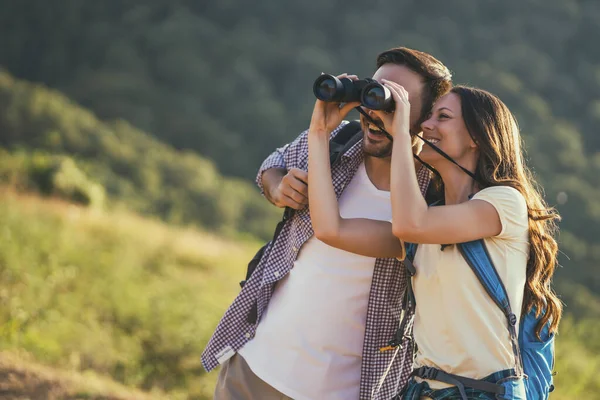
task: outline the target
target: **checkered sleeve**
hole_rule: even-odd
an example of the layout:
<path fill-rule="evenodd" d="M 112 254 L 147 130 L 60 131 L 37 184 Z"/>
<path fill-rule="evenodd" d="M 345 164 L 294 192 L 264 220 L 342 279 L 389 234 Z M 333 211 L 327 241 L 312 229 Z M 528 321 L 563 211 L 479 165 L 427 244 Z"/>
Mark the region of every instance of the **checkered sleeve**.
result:
<path fill-rule="evenodd" d="M 299 167 L 292 164 L 297 164 L 294 159 L 304 153 L 308 153 L 308 142 L 307 138 L 308 130 L 304 130 L 294 141 L 276 149 L 275 151 L 264 160 L 257 173 L 256 182 L 262 194 L 264 195 L 264 188 L 262 178 L 263 173 L 267 170 L 273 168 L 281 168 L 286 169 Z"/>
<path fill-rule="evenodd" d="M 267 170 L 273 168 L 282 168 L 286 169 L 286 166 L 283 154 L 285 150 L 290 144 L 287 144 L 277 149 L 264 160 L 259 169 L 256 178 L 256 182 L 260 190 L 261 194 L 265 195 L 264 194 L 264 188 L 262 178 L 262 174 Z"/>
<path fill-rule="evenodd" d="M 294 141 L 283 146 L 277 149 L 264 160 L 257 173 L 256 182 L 262 194 L 264 195 L 264 188 L 262 178 L 263 173 L 267 170 L 273 168 L 283 168 L 287 170 L 294 168 L 298 168 L 303 170 L 307 170 L 308 158 L 308 130 L 304 130 Z M 343 121 L 340 125 L 331 132 L 330 138 L 333 138 L 349 121 Z"/>
<path fill-rule="evenodd" d="M 422 194 L 424 197 L 426 193 L 428 188 L 431 181 L 431 175 L 432 175 L 429 169 L 422 165 L 418 171 L 417 172 L 417 180 Z"/>

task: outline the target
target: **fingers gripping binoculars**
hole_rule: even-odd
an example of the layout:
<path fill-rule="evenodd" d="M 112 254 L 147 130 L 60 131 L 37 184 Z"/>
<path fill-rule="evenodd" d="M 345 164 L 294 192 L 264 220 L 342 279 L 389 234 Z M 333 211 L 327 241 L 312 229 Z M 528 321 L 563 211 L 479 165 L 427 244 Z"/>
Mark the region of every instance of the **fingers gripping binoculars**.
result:
<path fill-rule="evenodd" d="M 359 80 L 352 80 L 348 78 L 341 78 L 328 74 L 321 74 L 315 81 L 313 85 L 313 91 L 316 98 L 326 102 L 338 102 L 343 103 L 360 102 L 363 107 L 374 110 L 379 110 L 388 112 L 392 112 L 395 107 L 395 103 L 389 89 L 373 79 L 368 78 Z"/>

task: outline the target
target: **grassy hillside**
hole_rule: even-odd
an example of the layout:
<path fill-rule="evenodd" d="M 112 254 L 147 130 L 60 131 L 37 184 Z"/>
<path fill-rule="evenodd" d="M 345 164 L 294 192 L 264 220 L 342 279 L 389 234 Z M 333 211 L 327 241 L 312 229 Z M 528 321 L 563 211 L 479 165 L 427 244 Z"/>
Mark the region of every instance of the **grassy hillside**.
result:
<path fill-rule="evenodd" d="M 270 235 L 278 212 L 262 199 L 254 185 L 239 179 L 229 179 L 221 176 L 211 162 L 191 152 L 177 151 L 123 121 L 101 122 L 92 113 L 73 102 L 57 91 L 16 79 L 0 69 L 0 145 L 7 149 L 0 156 L 0 181 L 17 187 L 49 193 L 57 192 L 85 204 L 104 203 L 105 196 L 110 207 L 122 206 L 146 215 L 157 216 L 169 222 L 181 225 L 197 225 L 226 234 L 250 233 L 264 238 Z"/>
<path fill-rule="evenodd" d="M 199 355 L 222 313 L 238 291 L 237 281 L 243 275 L 245 263 L 259 244 L 255 242 L 231 242 L 197 230 L 174 228 L 124 212 L 108 213 L 71 204 L 3 191 L 0 195 L 0 344 L 0 350 L 18 350 L 49 366 L 72 371 L 92 371 L 107 376 L 129 387 L 166 392 L 170 398 L 203 400 L 211 398 L 216 373 L 205 374 L 200 366 Z M 557 343 L 557 389 L 553 400 L 590 399 L 600 391 L 600 384 L 595 373 L 600 369 L 600 318 L 591 308 L 578 319 L 566 318 Z"/>
<path fill-rule="evenodd" d="M 49 365 L 72 370 L 92 370 L 109 376 L 126 385 L 147 390 L 155 388 L 168 392 L 175 398 L 208 399 L 214 377 L 204 374 L 198 357 L 225 308 L 239 290 L 238 282 L 243 275 L 245 263 L 259 244 L 252 242 L 233 243 L 193 229 L 177 229 L 123 212 L 110 214 L 57 201 L 46 201 L 2 191 L 0 195 L 0 340 L 0 350 L 17 349 L 31 353 L 35 359 Z"/>

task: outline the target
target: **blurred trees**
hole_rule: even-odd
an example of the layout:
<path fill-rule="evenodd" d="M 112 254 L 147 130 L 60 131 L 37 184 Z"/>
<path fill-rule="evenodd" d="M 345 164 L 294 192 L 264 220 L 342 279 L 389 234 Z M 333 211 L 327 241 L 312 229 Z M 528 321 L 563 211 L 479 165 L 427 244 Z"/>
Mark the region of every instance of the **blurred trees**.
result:
<path fill-rule="evenodd" d="M 103 118 L 125 118 L 139 128 L 152 133 L 179 148 L 193 149 L 215 161 L 221 172 L 249 178 L 271 147 L 287 141 L 306 126 L 312 101 L 311 82 L 321 72 L 352 71 L 364 76 L 372 74 L 376 54 L 391 46 L 406 45 L 432 52 L 454 71 L 457 82 L 479 85 L 500 95 L 521 117 L 521 121 L 530 127 L 533 113 L 546 113 L 546 120 L 570 119 L 578 132 L 592 131 L 600 118 L 600 53 L 589 39 L 600 35 L 600 3 L 575 0 L 482 1 L 464 0 L 449 3 L 382 0 L 368 3 L 353 0 L 288 4 L 265 0 L 250 7 L 238 0 L 208 2 L 183 0 L 113 1 L 85 4 L 69 0 L 57 0 L 51 4 L 38 0 L 23 0 L 5 5 L 0 20 L 0 62 L 16 76 L 58 87 Z M 600 149 L 600 140 L 591 134 L 582 137 L 582 142 L 591 153 Z"/>
<path fill-rule="evenodd" d="M 177 151 L 120 120 L 104 124 L 88 111 L 76 105 L 59 93 L 40 86 L 16 80 L 0 69 L 0 144 L 6 148 L 0 154 L 0 180 L 13 186 L 61 197 L 86 205 L 103 206 L 106 193 L 113 206 L 122 205 L 146 215 L 155 215 L 169 222 L 182 225 L 195 225 L 225 233 L 248 232 L 267 239 L 272 232 L 272 226 L 278 211 L 265 201 L 251 183 L 237 179 L 224 179 L 211 162 L 189 151 Z"/>

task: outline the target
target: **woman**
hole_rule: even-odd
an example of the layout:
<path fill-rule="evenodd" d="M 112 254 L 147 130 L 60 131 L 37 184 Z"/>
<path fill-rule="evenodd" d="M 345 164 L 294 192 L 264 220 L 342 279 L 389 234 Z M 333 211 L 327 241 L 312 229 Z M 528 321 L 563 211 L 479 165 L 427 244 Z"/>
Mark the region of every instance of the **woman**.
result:
<path fill-rule="evenodd" d="M 447 245 L 483 239 L 504 286 L 518 321 L 522 310 L 546 310 L 536 331 L 537 335 L 548 322 L 550 334 L 556 331 L 562 312 L 561 303 L 549 286 L 556 265 L 557 245 L 553 237 L 557 214 L 545 204 L 523 160 L 520 137 L 515 119 L 506 106 L 495 96 L 482 90 L 456 86 L 435 104 L 429 119 L 422 124 L 423 139 L 446 153 L 459 165 L 474 174 L 475 179 L 426 144 L 420 154 L 421 160 L 435 168 L 441 178 L 444 196 L 444 204 L 428 208 L 417 183 L 408 123 L 410 111 L 407 92 L 398 84 L 383 80 L 383 84 L 391 93 L 397 106 L 393 114 L 376 111 L 369 112 L 382 122 L 394 140 L 391 164 L 392 223 L 368 220 L 345 220 L 340 217 L 331 182 L 327 152 L 328 126 L 334 126 L 349 108 L 320 102 L 315 105 L 309 133 L 309 202 L 315 235 L 332 246 L 340 247 L 345 239 L 360 241 L 366 231 L 370 234 L 366 245 L 356 246 L 356 252 L 371 251 L 397 253 L 398 243 L 408 242 L 419 244 L 414 263 L 417 272 L 412 281 L 416 303 L 413 336 L 418 348 L 413 368 L 430 367 L 462 377 L 497 383 L 499 378 L 513 379 L 516 362 L 505 317 L 487 293 L 456 247 Z M 462 398 L 457 387 L 436 380 L 413 377 L 404 391 L 406 398 Z M 495 399 L 494 394 L 472 388 L 467 391 L 468 398 Z"/>

